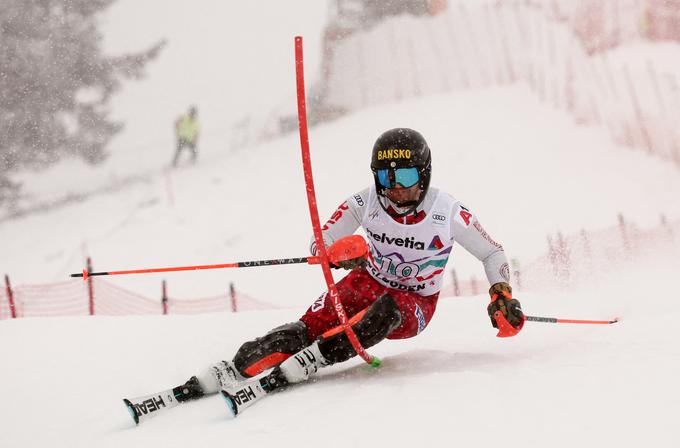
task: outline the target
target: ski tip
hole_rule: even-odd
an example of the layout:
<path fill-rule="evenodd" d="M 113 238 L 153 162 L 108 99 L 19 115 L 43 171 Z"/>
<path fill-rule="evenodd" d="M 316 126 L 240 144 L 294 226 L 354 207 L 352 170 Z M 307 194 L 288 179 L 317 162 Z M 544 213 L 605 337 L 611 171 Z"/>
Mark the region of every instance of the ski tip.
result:
<path fill-rule="evenodd" d="M 227 392 L 223 390 L 222 389 L 221 394 L 227 404 L 230 411 L 233 417 L 236 417 L 238 414 L 238 409 L 235 402 L 234 401 L 232 396 Z"/>
<path fill-rule="evenodd" d="M 140 424 L 139 423 L 139 417 L 136 412 L 133 405 L 132 404 L 129 399 L 123 399 L 124 402 L 136 425 Z"/>

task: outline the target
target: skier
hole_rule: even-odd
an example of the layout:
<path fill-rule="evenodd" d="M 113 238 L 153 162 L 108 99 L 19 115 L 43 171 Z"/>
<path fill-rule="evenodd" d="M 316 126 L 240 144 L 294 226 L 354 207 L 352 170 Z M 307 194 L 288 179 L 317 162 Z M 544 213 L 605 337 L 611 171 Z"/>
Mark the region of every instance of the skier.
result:
<path fill-rule="evenodd" d="M 405 128 L 396 128 L 382 134 L 373 146 L 371 166 L 375 185 L 356 193 L 343 202 L 322 229 L 324 242 L 330 251 L 362 226 L 368 238 L 368 255 L 336 263 L 340 267 L 351 271 L 335 285 L 352 327 L 363 348 L 371 347 L 384 339 L 402 339 L 416 336 L 425 329 L 434 314 L 448 258 L 455 240 L 482 262 L 490 285 L 491 302 L 487 309 L 492 325 L 508 336 L 516 334 L 523 328 L 524 318 L 519 302 L 513 298 L 509 278 L 509 266 L 502 247 L 486 233 L 472 212 L 451 195 L 430 187 L 431 167 L 430 149 L 421 133 Z M 299 320 L 277 327 L 261 337 L 243 344 L 231 361 L 221 361 L 172 391 L 179 402 L 223 391 L 235 414 L 266 393 L 286 385 L 305 381 L 320 368 L 348 360 L 357 354 L 341 327 L 330 299 L 323 293 Z M 311 253 L 316 256 L 316 244 L 312 242 Z"/>

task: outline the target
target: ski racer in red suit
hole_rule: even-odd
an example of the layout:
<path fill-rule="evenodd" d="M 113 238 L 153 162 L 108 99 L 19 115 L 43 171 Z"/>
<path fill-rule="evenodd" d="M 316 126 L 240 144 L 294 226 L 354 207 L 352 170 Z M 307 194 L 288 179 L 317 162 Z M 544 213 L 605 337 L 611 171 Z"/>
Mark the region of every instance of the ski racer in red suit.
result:
<path fill-rule="evenodd" d="M 349 197 L 335 212 L 322 230 L 325 245 L 332 251 L 333 245 L 362 227 L 368 239 L 368 256 L 339 262 L 337 267 L 351 271 L 337 283 L 339 299 L 362 346 L 368 348 L 385 339 L 401 339 L 413 337 L 425 330 L 435 312 L 446 264 L 455 241 L 482 262 L 490 285 L 491 302 L 487 309 L 493 326 L 509 329 L 511 335 L 522 329 L 524 318 L 519 302 L 512 298 L 507 260 L 502 247 L 486 233 L 473 213 L 453 196 L 429 186 L 431 174 L 431 156 L 429 147 L 421 134 L 411 129 L 397 128 L 385 132 L 377 139 L 372 152 L 371 167 L 375 181 L 373 185 Z M 321 367 L 345 361 L 357 355 L 340 324 L 331 302 L 323 293 L 297 321 L 277 327 L 261 337 L 243 344 L 232 360 L 219 362 L 175 390 L 175 396 L 181 401 L 224 390 L 232 394 L 249 378 L 259 376 L 255 394 L 264 394 L 285 385 L 306 380 Z M 313 241 L 311 251 L 314 256 L 317 250 Z"/>

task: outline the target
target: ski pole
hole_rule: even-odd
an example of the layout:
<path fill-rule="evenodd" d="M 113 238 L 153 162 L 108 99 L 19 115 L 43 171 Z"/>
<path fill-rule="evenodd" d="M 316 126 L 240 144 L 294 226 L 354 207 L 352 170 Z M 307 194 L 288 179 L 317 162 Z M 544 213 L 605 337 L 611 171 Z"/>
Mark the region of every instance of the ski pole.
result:
<path fill-rule="evenodd" d="M 546 323 L 556 323 L 579 324 L 613 324 L 619 321 L 618 317 L 611 320 L 588 320 L 568 319 L 548 317 L 532 316 L 525 315 L 525 320 L 528 321 Z"/>
<path fill-rule="evenodd" d="M 301 257 L 297 258 L 290 258 L 250 261 L 246 261 L 222 264 L 204 265 L 181 266 L 173 267 L 140 269 L 113 271 L 91 272 L 84 268 L 82 273 L 78 273 L 70 274 L 70 277 L 81 277 L 85 280 L 91 276 L 116 275 L 120 275 L 152 273 L 197 270 L 235 268 L 253 267 L 268 266 L 305 263 L 310 264 L 320 264 L 320 257 Z"/>

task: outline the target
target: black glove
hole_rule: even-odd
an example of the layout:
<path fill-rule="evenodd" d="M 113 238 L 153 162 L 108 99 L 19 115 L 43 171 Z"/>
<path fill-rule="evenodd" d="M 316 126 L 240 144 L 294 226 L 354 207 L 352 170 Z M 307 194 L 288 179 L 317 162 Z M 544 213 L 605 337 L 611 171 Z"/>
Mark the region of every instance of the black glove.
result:
<path fill-rule="evenodd" d="M 335 263 L 330 262 L 330 267 L 334 269 L 339 269 L 341 268 L 347 270 L 362 269 L 366 266 L 367 262 L 366 258 L 362 257 L 358 257 L 353 259 L 342 261 Z"/>
<path fill-rule="evenodd" d="M 489 292 L 492 301 L 487 308 L 488 315 L 494 328 L 499 328 L 495 316 L 496 311 L 500 311 L 509 324 L 517 330 L 521 330 L 525 319 L 522 311 L 520 302 L 516 299 L 512 298 L 512 290 L 509 284 L 501 282 L 495 284 L 490 288 Z"/>

